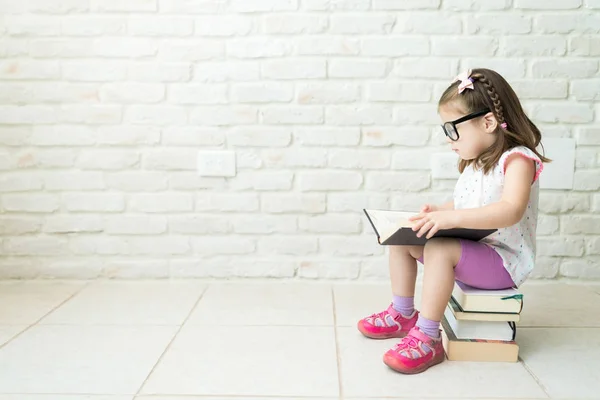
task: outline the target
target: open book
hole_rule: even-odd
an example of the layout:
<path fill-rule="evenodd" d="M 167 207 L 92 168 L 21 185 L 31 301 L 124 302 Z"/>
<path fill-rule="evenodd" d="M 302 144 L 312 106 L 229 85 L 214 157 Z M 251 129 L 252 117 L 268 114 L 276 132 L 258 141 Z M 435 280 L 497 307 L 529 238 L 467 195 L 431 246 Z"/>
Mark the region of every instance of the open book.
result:
<path fill-rule="evenodd" d="M 409 218 L 418 213 L 414 212 L 363 209 L 373 228 L 377 236 L 379 244 L 384 245 L 424 245 L 428 239 L 424 235 L 419 238 L 416 232 L 412 230 L 413 222 L 409 221 Z M 452 237 L 478 241 L 486 237 L 496 231 L 496 229 L 477 229 L 455 228 L 454 229 L 440 230 L 432 237 Z"/>

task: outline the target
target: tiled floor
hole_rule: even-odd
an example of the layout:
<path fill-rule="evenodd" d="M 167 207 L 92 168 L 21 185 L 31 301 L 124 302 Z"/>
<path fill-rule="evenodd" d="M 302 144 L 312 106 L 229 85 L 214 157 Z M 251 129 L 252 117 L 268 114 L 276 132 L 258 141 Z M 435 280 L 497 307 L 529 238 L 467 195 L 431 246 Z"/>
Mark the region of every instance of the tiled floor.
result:
<path fill-rule="evenodd" d="M 322 399 L 408 398 L 479 399 L 600 398 L 600 286 L 562 283 L 533 282 L 524 286 L 525 305 L 518 335 L 522 362 L 514 364 L 446 362 L 420 375 L 405 376 L 394 373 L 381 363 L 381 354 L 395 342 L 364 339 L 354 327 L 356 319 L 385 307 L 389 301 L 388 284 L 349 283 L 261 282 L 213 283 L 189 281 L 0 282 L 0 400 L 145 400 Z"/>

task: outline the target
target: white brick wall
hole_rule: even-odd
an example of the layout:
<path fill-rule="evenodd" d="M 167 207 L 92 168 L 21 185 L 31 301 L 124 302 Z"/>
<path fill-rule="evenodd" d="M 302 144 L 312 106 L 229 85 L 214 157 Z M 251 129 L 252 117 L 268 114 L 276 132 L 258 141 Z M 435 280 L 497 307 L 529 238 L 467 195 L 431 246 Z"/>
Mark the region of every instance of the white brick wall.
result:
<path fill-rule="evenodd" d="M 353 279 L 386 277 L 385 250 L 377 242 L 362 214 L 362 207 L 415 209 L 425 202 L 448 201 L 457 173 L 447 166 L 454 162 L 437 130 L 436 102 L 443 89 L 461 69 L 478 66 L 494 68 L 509 78 L 531 116 L 548 137 L 573 137 L 577 144 L 573 191 L 543 191 L 540 204 L 537 278 L 600 278 L 600 64 L 600 1 L 591 0 L 31 0 L 1 1 L 0 34 L 0 277 L 251 277 Z M 197 150 L 229 149 L 237 154 L 237 176 L 229 178 L 200 177 L 195 173 Z"/>

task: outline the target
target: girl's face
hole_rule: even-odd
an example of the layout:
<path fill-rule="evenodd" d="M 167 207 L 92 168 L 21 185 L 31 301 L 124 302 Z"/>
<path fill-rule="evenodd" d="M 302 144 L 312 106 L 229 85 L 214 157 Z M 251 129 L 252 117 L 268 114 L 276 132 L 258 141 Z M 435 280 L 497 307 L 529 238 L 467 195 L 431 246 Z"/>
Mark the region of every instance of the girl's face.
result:
<path fill-rule="evenodd" d="M 482 116 L 478 117 L 456 124 L 455 128 L 458 133 L 458 140 L 454 141 L 447 137 L 446 138 L 447 143 L 451 145 L 452 150 L 458 154 L 461 159 L 466 160 L 472 160 L 476 158 L 492 145 L 494 144 L 497 138 L 496 134 L 497 122 L 492 112 L 490 112 Z M 447 122 L 454 121 L 460 118 L 465 117 L 466 113 L 462 112 L 460 108 L 452 104 L 446 104 L 439 107 L 439 114 L 443 124 Z"/>

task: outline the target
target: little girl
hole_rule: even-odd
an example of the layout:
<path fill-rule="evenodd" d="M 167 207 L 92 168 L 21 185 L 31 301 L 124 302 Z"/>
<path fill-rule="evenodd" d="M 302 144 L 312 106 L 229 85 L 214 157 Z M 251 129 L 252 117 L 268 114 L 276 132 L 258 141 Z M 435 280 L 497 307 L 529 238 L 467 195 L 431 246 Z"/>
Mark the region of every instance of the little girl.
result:
<path fill-rule="evenodd" d="M 505 289 L 521 285 L 534 268 L 539 185 L 538 178 L 543 169 L 543 162 L 550 162 L 535 149 L 541 142 L 541 132 L 526 115 L 514 91 L 501 75 L 489 69 L 474 69 L 458 76 L 440 98 L 438 108 L 447 142 L 460 159 L 458 168 L 461 174 L 454 191 L 453 201 L 442 205 L 425 205 L 419 214 L 412 217 L 413 227 L 419 237 L 425 235 L 428 239 L 439 230 L 460 227 L 478 229 L 498 228 L 498 231 L 479 242 L 449 238 L 433 238 L 423 246 L 390 246 L 389 265 L 393 296 L 392 303 L 387 310 L 367 317 L 358 322 L 358 328 L 363 335 L 373 339 L 404 338 L 384 355 L 383 362 L 396 371 L 407 374 L 419 373 L 443 361 L 445 357 L 439 330 L 440 322 L 452 292 L 455 280 L 479 289 Z M 416 259 L 424 264 L 421 313 L 414 309 L 414 295 L 417 272 Z"/>

